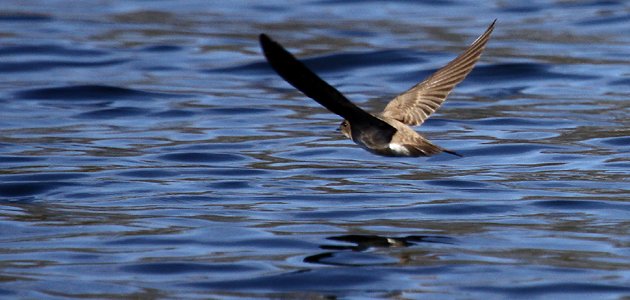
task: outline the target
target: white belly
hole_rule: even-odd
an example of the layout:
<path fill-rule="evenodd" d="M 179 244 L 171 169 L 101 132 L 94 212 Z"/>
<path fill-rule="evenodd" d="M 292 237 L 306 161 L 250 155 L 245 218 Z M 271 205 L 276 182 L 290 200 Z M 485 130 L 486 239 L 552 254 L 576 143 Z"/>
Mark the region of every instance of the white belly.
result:
<path fill-rule="evenodd" d="M 410 155 L 410 154 L 409 150 L 404 146 L 399 144 L 391 143 L 389 145 L 389 149 L 393 151 L 392 152 L 396 153 L 397 155 L 406 156 Z"/>

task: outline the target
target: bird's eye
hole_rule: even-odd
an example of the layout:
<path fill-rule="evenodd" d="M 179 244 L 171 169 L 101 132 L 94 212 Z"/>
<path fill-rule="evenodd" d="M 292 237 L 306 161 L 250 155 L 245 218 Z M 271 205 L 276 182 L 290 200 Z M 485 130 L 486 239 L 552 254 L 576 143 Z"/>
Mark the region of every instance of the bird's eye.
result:
<path fill-rule="evenodd" d="M 342 126 L 345 127 L 349 126 L 348 125 L 348 123 L 346 122 L 342 122 Z"/>

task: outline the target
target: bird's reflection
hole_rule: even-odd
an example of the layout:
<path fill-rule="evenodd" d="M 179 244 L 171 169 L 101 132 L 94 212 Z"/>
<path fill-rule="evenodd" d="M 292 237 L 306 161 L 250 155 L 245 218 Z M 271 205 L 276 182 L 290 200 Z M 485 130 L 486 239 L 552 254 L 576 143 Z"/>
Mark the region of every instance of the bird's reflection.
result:
<path fill-rule="evenodd" d="M 421 243 L 430 243 L 453 244 L 455 239 L 446 236 L 424 235 L 414 235 L 402 237 L 391 237 L 375 235 L 341 235 L 337 236 L 326 237 L 328 240 L 348 243 L 350 245 L 325 244 L 320 246 L 321 249 L 333 251 L 321 253 L 304 258 L 304 262 L 331 265 L 344 265 L 346 264 L 355 265 L 355 263 L 332 262 L 330 259 L 334 257 L 339 256 L 341 251 L 363 252 L 375 248 L 396 248 L 409 247 Z"/>

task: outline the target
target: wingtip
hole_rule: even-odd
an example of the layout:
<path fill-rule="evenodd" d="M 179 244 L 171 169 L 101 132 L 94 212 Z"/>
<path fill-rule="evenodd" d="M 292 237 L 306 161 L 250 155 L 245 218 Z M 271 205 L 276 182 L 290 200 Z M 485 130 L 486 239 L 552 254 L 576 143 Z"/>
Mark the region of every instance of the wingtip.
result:
<path fill-rule="evenodd" d="M 270 37 L 266 34 L 265 33 L 261 33 L 260 35 L 259 33 L 259 43 L 261 48 L 264 55 L 267 59 L 269 62 L 270 56 L 274 54 L 272 53 L 277 53 L 277 49 L 282 47 Z"/>
<path fill-rule="evenodd" d="M 259 34 L 259 41 L 262 45 L 263 44 L 267 43 L 271 41 L 270 37 L 264 33 L 260 33 L 262 34 Z"/>
<path fill-rule="evenodd" d="M 488 28 L 491 30 L 493 30 L 498 19 L 496 17 L 491 24 L 490 24 Z"/>

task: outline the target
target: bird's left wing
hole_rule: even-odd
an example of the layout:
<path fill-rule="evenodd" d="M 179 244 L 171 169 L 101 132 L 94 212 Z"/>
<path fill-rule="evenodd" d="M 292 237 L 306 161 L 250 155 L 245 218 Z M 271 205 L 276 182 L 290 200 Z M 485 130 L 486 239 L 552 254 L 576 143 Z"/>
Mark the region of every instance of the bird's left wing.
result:
<path fill-rule="evenodd" d="M 379 119 L 355 105 L 336 89 L 322 79 L 313 72 L 279 44 L 266 35 L 262 33 L 259 38 L 263 52 L 267 60 L 272 67 L 280 76 L 297 89 L 322 105 L 332 112 L 342 117 L 350 122 L 353 128 L 362 128 L 362 132 L 357 132 L 353 129 L 353 134 L 369 135 L 375 144 L 389 143 L 396 129 L 387 123 Z"/>

